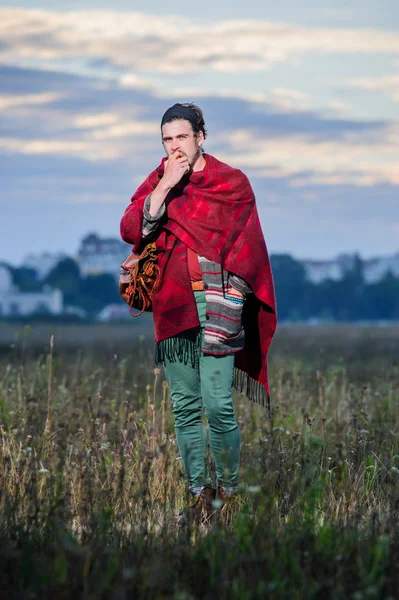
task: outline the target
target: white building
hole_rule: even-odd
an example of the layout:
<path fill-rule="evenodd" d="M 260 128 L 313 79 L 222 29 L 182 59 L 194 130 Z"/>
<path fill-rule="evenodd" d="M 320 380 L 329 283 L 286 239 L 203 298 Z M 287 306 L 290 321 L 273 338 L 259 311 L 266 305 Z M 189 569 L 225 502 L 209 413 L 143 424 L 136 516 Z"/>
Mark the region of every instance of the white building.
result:
<path fill-rule="evenodd" d="M 116 238 L 101 238 L 95 234 L 90 234 L 82 240 L 78 253 L 78 262 L 82 275 L 96 275 L 104 273 L 112 274 L 115 278 L 119 279 L 119 268 L 131 251 L 131 246 Z"/>
<path fill-rule="evenodd" d="M 342 276 L 341 270 L 338 264 L 334 260 L 328 261 L 305 260 L 301 262 L 305 269 L 307 279 L 313 283 L 318 284 L 323 281 L 329 279 L 336 281 L 338 281 Z"/>
<path fill-rule="evenodd" d="M 338 281 L 344 277 L 345 273 L 353 268 L 355 261 L 355 255 L 343 254 L 332 260 L 303 260 L 301 262 L 305 269 L 306 275 L 308 280 L 316 284 L 317 284 L 328 279 Z"/>
<path fill-rule="evenodd" d="M 47 252 L 40 254 L 35 254 L 31 253 L 26 256 L 20 266 L 29 268 L 34 269 L 37 273 L 37 277 L 40 282 L 45 279 L 50 272 L 59 262 L 67 257 L 67 255 L 60 253 L 54 254 Z"/>
<path fill-rule="evenodd" d="M 0 297 L 11 289 L 13 284 L 12 282 L 12 278 L 11 273 L 9 269 L 3 265 L 0 265 Z"/>
<path fill-rule="evenodd" d="M 363 266 L 364 276 L 367 283 L 374 283 L 379 281 L 390 271 L 395 277 L 399 277 L 399 253 L 392 256 L 378 258 L 374 258 L 364 261 Z"/>
<path fill-rule="evenodd" d="M 0 317 L 17 316 L 27 316 L 33 314 L 47 314 L 58 315 L 62 313 L 63 309 L 63 293 L 58 289 L 53 289 L 46 285 L 42 292 L 20 292 L 17 287 L 13 285 L 10 271 L 7 267 L 0 265 Z"/>
<path fill-rule="evenodd" d="M 336 281 L 341 280 L 347 271 L 352 269 L 355 263 L 356 255 L 343 254 L 332 260 L 327 261 L 317 260 L 302 260 L 301 263 L 304 266 L 306 274 L 308 280 L 316 284 L 329 279 Z M 394 255 L 386 257 L 379 257 L 361 261 L 363 269 L 363 274 L 365 282 L 369 284 L 380 281 L 390 271 L 395 277 L 399 277 L 399 252 Z"/>
<path fill-rule="evenodd" d="M 102 309 L 98 314 L 96 318 L 98 321 L 105 322 L 116 320 L 132 320 L 129 307 L 127 304 L 109 304 Z"/>

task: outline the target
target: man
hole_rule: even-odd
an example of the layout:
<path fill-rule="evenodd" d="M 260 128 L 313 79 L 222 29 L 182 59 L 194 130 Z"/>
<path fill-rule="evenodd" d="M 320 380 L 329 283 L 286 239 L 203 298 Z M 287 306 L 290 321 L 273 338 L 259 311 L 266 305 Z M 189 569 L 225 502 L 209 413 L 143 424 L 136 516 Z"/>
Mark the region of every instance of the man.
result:
<path fill-rule="evenodd" d="M 224 503 L 234 496 L 238 484 L 240 457 L 240 435 L 234 413 L 231 393 L 233 385 L 241 391 L 246 385 L 246 395 L 253 400 L 268 406 L 267 354 L 276 326 L 276 310 L 272 273 L 251 187 L 245 175 L 203 151 L 206 131 L 202 110 L 193 104 L 175 104 L 164 113 L 161 123 L 162 143 L 167 155 L 134 194 L 121 222 L 121 237 L 138 251 L 146 241 L 155 238 L 161 279 L 152 300 L 156 343 L 156 363 L 163 364 L 171 392 L 177 441 L 184 465 L 186 479 L 194 498 L 190 505 L 198 521 L 212 515 L 212 503 L 217 495 Z M 202 421 L 203 408 L 209 423 L 209 443 L 216 463 L 217 489 L 213 487 L 207 468 L 208 433 Z M 177 519 L 182 523 L 185 517 L 183 512 Z"/>

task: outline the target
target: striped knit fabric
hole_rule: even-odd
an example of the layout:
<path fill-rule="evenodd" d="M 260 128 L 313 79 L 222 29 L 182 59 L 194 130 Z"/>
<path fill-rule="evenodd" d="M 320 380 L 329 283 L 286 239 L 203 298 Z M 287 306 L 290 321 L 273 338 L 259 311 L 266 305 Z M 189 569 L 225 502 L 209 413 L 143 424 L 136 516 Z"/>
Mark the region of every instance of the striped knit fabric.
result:
<path fill-rule="evenodd" d="M 204 340 L 202 351 L 210 354 L 221 355 L 239 351 L 244 347 L 245 336 L 242 324 L 242 315 L 243 305 L 236 304 L 225 297 L 227 288 L 231 285 L 235 287 L 228 272 L 223 269 L 220 264 L 198 256 L 203 279 L 206 299 L 206 323 L 204 331 Z M 244 291 L 250 291 L 243 280 L 238 278 L 244 285 Z"/>

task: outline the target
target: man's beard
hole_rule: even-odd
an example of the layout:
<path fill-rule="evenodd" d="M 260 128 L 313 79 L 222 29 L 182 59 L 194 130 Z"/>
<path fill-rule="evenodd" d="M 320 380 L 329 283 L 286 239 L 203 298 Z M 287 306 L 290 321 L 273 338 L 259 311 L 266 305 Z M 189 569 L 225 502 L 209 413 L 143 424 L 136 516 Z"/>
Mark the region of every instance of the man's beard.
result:
<path fill-rule="evenodd" d="M 192 172 L 193 168 L 198 160 L 201 156 L 201 148 L 198 148 L 196 153 L 192 161 L 189 160 L 189 162 L 190 170 L 186 172 Z"/>

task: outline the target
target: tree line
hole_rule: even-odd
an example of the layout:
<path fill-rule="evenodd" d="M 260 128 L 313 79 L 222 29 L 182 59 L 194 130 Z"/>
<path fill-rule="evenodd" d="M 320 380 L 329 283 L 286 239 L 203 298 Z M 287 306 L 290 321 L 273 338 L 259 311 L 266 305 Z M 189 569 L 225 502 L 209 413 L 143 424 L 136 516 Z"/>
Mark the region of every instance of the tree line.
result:
<path fill-rule="evenodd" d="M 278 315 L 281 320 L 307 320 L 312 318 L 339 321 L 386 320 L 399 320 L 399 278 L 395 277 L 389 272 L 379 281 L 375 283 L 366 283 L 363 273 L 362 260 L 357 255 L 352 269 L 348 270 L 340 280 L 336 281 L 328 279 L 317 284 L 308 280 L 303 265 L 287 254 L 271 255 L 271 261 L 275 283 L 277 301 Z"/>
<path fill-rule="evenodd" d="M 28 267 L 12 268 L 13 283 L 18 286 L 21 292 L 34 291 L 40 291 L 46 285 L 60 289 L 63 293 L 64 306 L 71 306 L 83 308 L 89 316 L 93 316 L 107 305 L 121 301 L 117 284 L 115 277 L 106 273 L 96 275 L 82 276 L 77 262 L 71 258 L 65 258 L 56 265 L 43 280 L 39 281 L 35 270 Z"/>
<path fill-rule="evenodd" d="M 272 254 L 270 258 L 273 272 L 276 291 L 278 316 L 280 320 L 296 321 L 314 319 L 339 321 L 386 320 L 399 320 L 399 279 L 388 273 L 377 283 L 367 283 L 364 278 L 361 258 L 357 257 L 352 268 L 338 281 L 328 279 L 317 284 L 308 280 L 304 266 L 288 254 Z M 121 302 L 116 279 L 110 274 L 104 274 L 81 276 L 77 262 L 70 257 L 60 261 L 49 273 L 43 281 L 38 281 L 35 270 L 23 267 L 11 269 L 14 283 L 23 291 L 38 291 L 46 284 L 59 289 L 64 293 L 64 304 L 81 307 L 87 311 L 88 315 L 94 315 L 108 304 Z"/>

